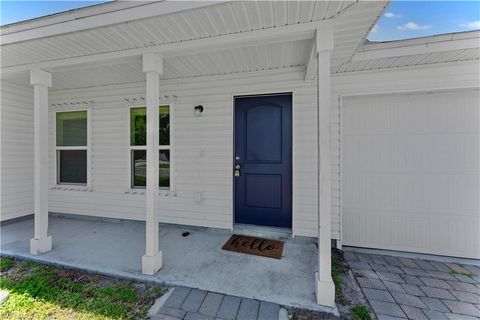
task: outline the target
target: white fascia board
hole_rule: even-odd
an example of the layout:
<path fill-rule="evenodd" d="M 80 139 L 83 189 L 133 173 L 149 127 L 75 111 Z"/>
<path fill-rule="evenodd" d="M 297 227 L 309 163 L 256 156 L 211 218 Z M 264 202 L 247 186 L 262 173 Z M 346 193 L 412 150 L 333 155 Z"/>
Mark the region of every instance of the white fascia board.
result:
<path fill-rule="evenodd" d="M 478 48 L 480 47 L 480 38 L 468 38 L 470 39 L 448 40 L 450 41 L 435 42 L 413 45 L 400 46 L 400 42 L 398 47 L 380 48 L 373 50 L 360 51 L 355 54 L 351 61 L 361 61 L 386 58 L 435 53 L 456 50 Z"/>
<path fill-rule="evenodd" d="M 5 76 L 34 69 L 40 69 L 53 71 L 57 68 L 86 63 L 93 63 L 142 55 L 146 53 L 158 53 L 162 58 L 171 57 L 175 57 L 220 50 L 232 49 L 242 47 L 269 44 L 298 40 L 312 39 L 314 35 L 315 30 L 325 25 L 326 21 L 318 21 L 305 23 L 237 33 L 208 38 L 197 39 L 143 48 L 130 49 L 69 58 L 5 67 L 1 69 L 1 76 Z"/>
<path fill-rule="evenodd" d="M 90 29 L 158 16 L 169 14 L 182 11 L 190 10 L 222 3 L 226 1 L 162 1 L 149 3 L 141 2 L 141 5 L 137 5 L 133 7 L 131 5 L 109 12 L 92 12 L 87 16 L 80 16 L 79 18 L 76 10 L 58 15 L 63 18 L 59 21 L 55 14 L 45 19 L 45 22 L 35 27 L 29 28 L 27 21 L 21 30 L 12 32 L 16 26 L 14 25 L 10 28 L 6 27 L 1 29 L 1 44 L 4 45 L 68 33 Z M 32 19 L 32 26 L 39 23 Z M 52 20 L 50 23 L 48 19 Z M 101 6 L 97 9 L 100 10 Z"/>
<path fill-rule="evenodd" d="M 32 29 L 69 21 L 90 16 L 102 14 L 139 6 L 145 4 L 145 2 L 129 1 L 111 1 L 105 3 L 93 5 L 61 12 L 17 22 L 0 26 L 0 34 L 4 35 Z"/>

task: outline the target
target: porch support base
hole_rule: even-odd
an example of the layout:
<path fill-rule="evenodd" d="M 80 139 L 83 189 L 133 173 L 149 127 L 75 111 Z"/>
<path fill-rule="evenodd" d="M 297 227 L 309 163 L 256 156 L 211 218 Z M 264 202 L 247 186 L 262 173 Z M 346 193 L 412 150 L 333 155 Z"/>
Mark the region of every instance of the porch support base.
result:
<path fill-rule="evenodd" d="M 316 300 L 317 304 L 330 307 L 335 307 L 335 286 L 332 279 L 324 281 L 320 280 L 318 272 L 315 272 L 315 290 Z"/>
<path fill-rule="evenodd" d="M 162 253 L 160 250 L 156 255 L 152 256 L 150 256 L 146 255 L 142 256 L 142 273 L 148 275 L 153 275 L 155 274 L 161 269 L 162 265 Z"/>
<path fill-rule="evenodd" d="M 51 236 L 47 236 L 47 237 L 39 239 L 32 238 L 30 241 L 30 253 L 33 255 L 39 255 L 49 251 L 52 249 L 52 238 Z"/>

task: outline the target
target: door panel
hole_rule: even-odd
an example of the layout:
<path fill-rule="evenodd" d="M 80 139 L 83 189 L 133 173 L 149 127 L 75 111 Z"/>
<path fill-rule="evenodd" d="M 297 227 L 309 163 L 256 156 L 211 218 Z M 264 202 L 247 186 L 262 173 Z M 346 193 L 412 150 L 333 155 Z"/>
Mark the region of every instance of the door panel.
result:
<path fill-rule="evenodd" d="M 246 161 L 251 162 L 274 162 L 281 163 L 282 157 L 282 137 L 281 133 L 282 129 L 282 107 L 280 106 L 261 105 L 259 106 L 245 109 L 245 122 L 246 128 L 245 132 L 246 138 L 246 142 L 244 145 L 246 157 Z"/>
<path fill-rule="evenodd" d="M 255 174 L 246 174 L 245 177 L 246 180 L 244 184 L 245 188 L 244 192 L 245 196 L 245 203 L 247 207 L 258 207 L 279 209 L 281 208 L 282 192 L 282 179 L 281 175 Z M 268 192 L 258 192 L 258 190 L 268 190 Z"/>
<path fill-rule="evenodd" d="M 292 153 L 292 100 L 289 94 L 249 97 L 235 97 L 235 165 L 239 171 L 239 176 L 235 176 L 235 222 L 239 223 L 291 228 L 292 215 L 291 210 Z"/>

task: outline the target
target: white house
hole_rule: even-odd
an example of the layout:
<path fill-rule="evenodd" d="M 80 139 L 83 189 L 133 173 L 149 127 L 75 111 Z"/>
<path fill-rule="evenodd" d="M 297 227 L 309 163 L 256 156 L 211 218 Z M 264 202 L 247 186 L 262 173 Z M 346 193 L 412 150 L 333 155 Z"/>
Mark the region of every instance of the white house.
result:
<path fill-rule="evenodd" d="M 479 56 L 479 31 L 373 44 L 365 40 L 388 1 L 248 2 L 161 1 L 157 2 L 112 2 L 8 25 L 1 27 L 1 180 L 0 219 L 4 221 L 34 214 L 35 232 L 29 247 L 33 255 L 55 250 L 48 232 L 48 212 L 146 221 L 146 251 L 141 264 L 144 274 L 155 274 L 163 264 L 158 238 L 159 222 L 235 230 L 237 224 L 283 228 L 293 236 L 318 237 L 318 271 L 315 279 L 318 304 L 334 306 L 334 288 L 330 273 L 331 238 L 337 246 L 356 246 L 480 259 L 479 150 Z"/>

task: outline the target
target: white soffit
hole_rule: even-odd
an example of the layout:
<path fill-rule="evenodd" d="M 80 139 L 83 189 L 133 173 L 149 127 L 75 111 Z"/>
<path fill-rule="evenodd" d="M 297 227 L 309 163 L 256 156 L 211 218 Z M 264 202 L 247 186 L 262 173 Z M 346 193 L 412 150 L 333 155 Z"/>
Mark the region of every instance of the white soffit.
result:
<path fill-rule="evenodd" d="M 92 5 L 27 20 L 2 26 L 0 32 L 4 44 L 8 44 L 52 36 L 109 25 L 120 23 L 126 23 L 130 21 L 179 12 L 208 6 L 221 3 L 226 1 L 208 1 L 204 0 L 200 1 L 136 1 L 111 1 L 101 4 Z"/>
<path fill-rule="evenodd" d="M 467 32 L 463 32 L 431 36 L 404 40 L 385 42 L 367 42 L 358 50 L 349 63 L 334 67 L 332 71 L 336 73 L 348 72 L 365 71 L 389 68 L 414 66 L 430 64 L 461 61 L 476 60 L 480 59 L 480 31 L 471 31 Z"/>
<path fill-rule="evenodd" d="M 167 79 L 186 78 L 239 73 L 303 67 L 310 47 L 310 40 L 300 40 L 274 44 L 246 47 L 178 57 L 164 58 L 164 74 L 160 78 Z M 78 65 L 74 67 L 67 67 L 53 71 L 53 86 L 51 90 L 57 90 L 137 82 L 145 81 L 145 75 L 142 71 L 142 64 L 140 56 L 114 62 Z M 8 79 L 10 82 L 22 85 L 28 84 L 28 76 L 26 72 Z"/>
<path fill-rule="evenodd" d="M 2 68 L 91 55 L 107 52 L 118 52 L 124 50 L 186 42 L 190 40 L 212 38 L 226 35 L 244 33 L 255 30 L 272 29 L 279 26 L 294 25 L 334 18 L 335 28 L 335 46 L 332 58 L 332 65 L 340 65 L 348 61 L 359 46 L 386 5 L 388 1 L 246 1 L 224 3 L 196 9 L 91 29 L 38 39 L 3 45 L 1 47 L 1 62 Z M 223 69 L 215 64 L 217 74 L 230 73 L 229 65 Z M 271 68 L 268 60 L 260 69 Z M 198 75 L 205 74 L 204 70 L 199 70 Z M 172 77 L 178 77 L 176 72 Z M 198 61 L 202 59 L 199 54 Z"/>

